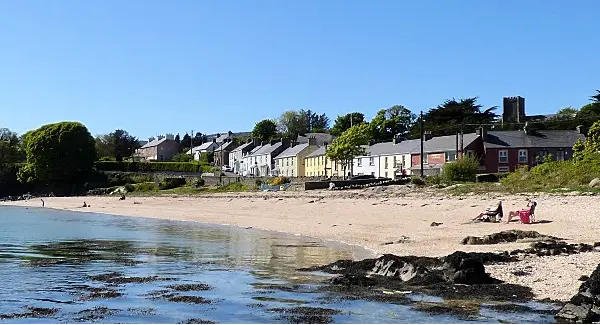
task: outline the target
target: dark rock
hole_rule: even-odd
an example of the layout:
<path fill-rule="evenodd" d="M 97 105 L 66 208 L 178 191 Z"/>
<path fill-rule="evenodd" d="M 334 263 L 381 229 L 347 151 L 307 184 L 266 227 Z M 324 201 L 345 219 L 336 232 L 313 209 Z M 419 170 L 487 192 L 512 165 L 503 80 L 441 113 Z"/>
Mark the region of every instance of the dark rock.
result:
<path fill-rule="evenodd" d="M 577 280 L 581 281 L 585 281 L 589 280 L 589 276 L 586 276 L 584 275 L 582 276 Z"/>
<path fill-rule="evenodd" d="M 586 281 L 581 284 L 577 294 L 570 299 L 569 303 L 562 307 L 555 317 L 562 321 L 584 323 L 596 322 L 600 321 L 600 266 L 599 264 Z"/>
<path fill-rule="evenodd" d="M 487 245 L 494 244 L 511 242 L 515 242 L 519 240 L 528 239 L 538 239 L 542 240 L 549 239 L 560 240 L 561 238 L 552 237 L 552 236 L 543 235 L 535 231 L 509 230 L 495 233 L 481 237 L 473 236 L 469 236 L 463 239 L 462 242 L 463 245 Z"/>
<path fill-rule="evenodd" d="M 442 225 L 444 223 L 433 222 L 429 225 L 432 227 L 434 227 Z"/>

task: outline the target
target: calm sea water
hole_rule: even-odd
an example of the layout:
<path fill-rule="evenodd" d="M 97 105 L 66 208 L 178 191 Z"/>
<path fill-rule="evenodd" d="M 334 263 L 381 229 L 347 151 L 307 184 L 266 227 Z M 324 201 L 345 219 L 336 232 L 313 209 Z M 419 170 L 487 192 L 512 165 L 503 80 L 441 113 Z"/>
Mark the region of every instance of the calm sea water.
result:
<path fill-rule="evenodd" d="M 52 210 L 0 206 L 0 323 L 19 323 L 99 322 L 106 323 L 258 323 L 318 322 L 352 323 L 386 323 L 529 322 L 542 323 L 553 322 L 551 315 L 542 311 L 525 311 L 517 313 L 500 313 L 484 306 L 479 307 L 476 313 L 468 316 L 434 315 L 414 310 L 414 304 L 397 304 L 360 300 L 330 299 L 336 293 L 324 293 L 319 289 L 329 275 L 295 271 L 299 268 L 330 263 L 336 260 L 364 257 L 368 253 L 351 247 L 307 238 L 249 229 L 140 218 L 133 218 Z M 441 302 L 433 297 L 407 294 L 411 301 Z M 529 304 L 541 310 L 550 306 Z"/>

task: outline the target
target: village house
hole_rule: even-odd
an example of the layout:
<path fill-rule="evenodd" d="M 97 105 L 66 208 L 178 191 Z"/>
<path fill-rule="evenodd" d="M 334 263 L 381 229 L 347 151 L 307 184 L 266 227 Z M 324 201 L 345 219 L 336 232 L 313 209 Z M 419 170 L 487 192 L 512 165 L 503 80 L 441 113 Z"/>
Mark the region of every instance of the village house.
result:
<path fill-rule="evenodd" d="M 271 140 L 270 143 L 266 144 L 248 156 L 249 160 L 249 169 L 248 171 L 249 175 L 258 176 L 273 176 L 275 167 L 275 157 L 289 147 L 289 140 L 283 139 L 279 141 L 275 140 Z"/>
<path fill-rule="evenodd" d="M 483 129 L 479 132 L 482 136 L 485 149 L 484 165 L 486 173 L 492 173 L 513 172 L 521 166 L 527 166 L 531 167 L 536 165 L 546 156 L 551 155 L 553 160 L 564 161 L 572 158 L 573 154 L 572 148 L 577 140 L 584 140 L 584 135 L 581 131 L 573 130 L 544 130 L 537 131 L 531 130 L 525 127 L 524 130 L 514 131 L 486 131 Z"/>
<path fill-rule="evenodd" d="M 259 142 L 256 140 L 248 139 L 247 142 L 239 146 L 232 150 L 229 154 L 229 160 L 228 164 L 233 168 L 235 174 L 242 174 L 242 168 L 244 165 L 244 157 L 254 149 Z"/>
<path fill-rule="evenodd" d="M 319 147 L 311 153 L 306 155 L 304 160 L 305 164 L 305 170 L 302 176 L 309 177 L 343 177 L 344 173 L 341 162 L 333 161 L 326 157 L 327 144 Z M 350 170 L 350 166 L 347 166 L 346 174 Z"/>
<path fill-rule="evenodd" d="M 379 177 L 397 179 L 401 177 L 404 169 L 406 175 L 411 175 L 411 152 L 416 148 L 420 148 L 420 140 L 418 139 L 407 140 L 397 136 L 392 142 L 388 142 L 378 143 L 370 146 L 369 150 L 371 154 L 377 156 L 379 160 L 378 164 L 379 166 Z"/>
<path fill-rule="evenodd" d="M 292 142 L 290 146 L 275 158 L 275 171 L 277 175 L 281 176 L 296 177 L 305 175 L 305 156 L 318 149 L 316 138 L 309 138 L 307 143 L 296 144 L 296 142 Z"/>
<path fill-rule="evenodd" d="M 428 134 L 425 135 L 423 146 L 424 157 L 423 166 L 423 173 L 427 176 L 440 174 L 445 164 L 455 161 L 462 156 L 461 152 L 468 156 L 473 156 L 481 158 L 485 156 L 485 151 L 482 140 L 478 132 L 465 134 L 461 136 L 453 135 L 436 137 L 432 137 Z M 421 166 L 420 143 L 419 145 L 411 150 L 411 173 L 419 175 Z M 481 170 L 486 169 L 482 165 Z"/>
<path fill-rule="evenodd" d="M 251 171 L 251 167 L 258 164 L 258 157 L 254 155 L 265 146 L 271 144 L 266 144 L 266 142 L 261 142 L 250 150 L 243 154 L 242 159 L 240 162 L 240 170 L 237 174 L 244 176 L 252 176 Z"/>
<path fill-rule="evenodd" d="M 315 139 L 317 147 L 318 146 L 323 146 L 326 144 L 331 144 L 332 142 L 335 138 L 336 137 L 332 135 L 327 133 L 307 133 L 303 135 L 298 135 L 297 138 L 296 142 L 300 144 L 304 143 L 308 143 L 311 138 Z"/>
<path fill-rule="evenodd" d="M 158 136 L 157 139 L 150 141 L 145 144 L 140 148 L 135 150 L 135 157 L 146 160 L 151 161 L 170 161 L 174 155 L 178 153 L 180 149 L 179 143 L 174 140 L 172 135 L 165 136 Z"/>
<path fill-rule="evenodd" d="M 230 138 L 226 138 L 223 143 L 218 146 L 214 151 L 214 162 L 216 166 L 224 166 L 229 165 L 229 156 L 231 151 L 235 149 L 235 139 Z"/>
<path fill-rule="evenodd" d="M 367 154 L 363 156 L 359 156 L 353 159 L 353 166 L 351 172 L 354 176 L 370 175 L 375 177 L 379 177 L 379 160 L 377 155 L 373 154 L 369 151 L 370 146 L 365 148 Z"/>
<path fill-rule="evenodd" d="M 219 146 L 216 142 L 216 139 L 212 139 L 214 140 L 203 143 L 199 146 L 197 146 L 187 151 L 187 154 L 193 154 L 194 158 L 194 160 L 200 160 L 202 154 L 205 154 L 214 152 Z"/>

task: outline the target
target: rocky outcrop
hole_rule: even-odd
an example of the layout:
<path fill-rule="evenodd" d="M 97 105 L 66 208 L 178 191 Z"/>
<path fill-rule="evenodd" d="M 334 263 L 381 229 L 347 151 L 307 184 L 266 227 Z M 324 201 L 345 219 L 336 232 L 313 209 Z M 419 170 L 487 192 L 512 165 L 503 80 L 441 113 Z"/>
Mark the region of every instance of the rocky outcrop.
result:
<path fill-rule="evenodd" d="M 581 284 L 577 294 L 571 298 L 569 302 L 557 313 L 556 318 L 561 321 L 567 322 L 588 323 L 600 321 L 600 265 L 599 264 L 587 280 Z"/>
<path fill-rule="evenodd" d="M 600 188 L 600 178 L 594 178 L 591 182 L 590 180 L 589 187 L 592 188 Z"/>
<path fill-rule="evenodd" d="M 482 236 L 484 237 L 470 236 L 463 239 L 462 242 L 463 245 L 486 245 L 511 242 L 516 242 L 522 240 L 530 239 L 543 240 L 560 240 L 561 238 L 551 236 L 543 235 L 535 231 L 509 230 Z"/>

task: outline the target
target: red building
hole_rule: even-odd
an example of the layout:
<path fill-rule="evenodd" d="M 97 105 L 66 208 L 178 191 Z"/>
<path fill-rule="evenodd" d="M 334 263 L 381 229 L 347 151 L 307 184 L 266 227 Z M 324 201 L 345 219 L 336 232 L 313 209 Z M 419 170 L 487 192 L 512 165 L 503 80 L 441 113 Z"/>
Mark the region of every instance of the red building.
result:
<path fill-rule="evenodd" d="M 552 159 L 561 161 L 571 159 L 573 155 L 572 147 L 578 139 L 583 140 L 585 136 L 578 131 L 561 130 L 529 131 L 522 130 L 518 131 L 495 131 L 483 132 L 483 143 L 485 147 L 485 155 L 483 159 L 483 164 L 485 167 L 485 173 L 510 172 L 514 171 L 521 166 L 527 166 L 531 167 L 537 165 L 542 158 L 548 155 L 552 155 Z"/>

